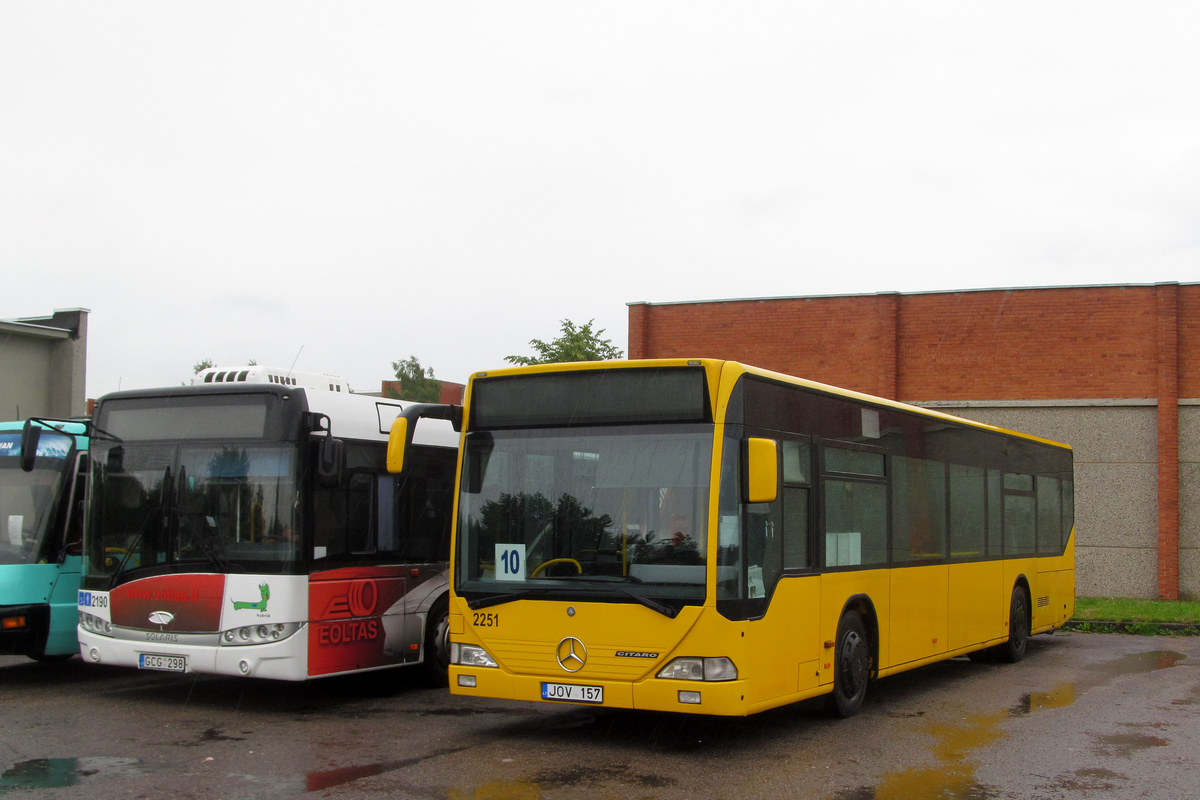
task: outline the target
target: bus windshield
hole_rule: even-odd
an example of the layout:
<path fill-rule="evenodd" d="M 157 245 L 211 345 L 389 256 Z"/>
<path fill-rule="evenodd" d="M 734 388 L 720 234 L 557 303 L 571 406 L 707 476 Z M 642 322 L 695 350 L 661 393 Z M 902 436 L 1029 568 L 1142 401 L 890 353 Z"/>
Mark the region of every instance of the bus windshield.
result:
<path fill-rule="evenodd" d="M 27 473 L 19 467 L 21 431 L 0 433 L 0 526 L 0 565 L 29 564 L 52 558 L 57 554 L 43 552 L 45 538 L 73 449 L 73 438 L 43 430 L 38 443 L 34 469 Z"/>
<path fill-rule="evenodd" d="M 88 539 L 88 576 L 108 576 L 114 585 L 126 573 L 152 567 L 162 571 L 290 573 L 299 559 L 299 517 L 295 445 L 235 442 L 176 444 L 106 442 L 93 449 L 93 497 Z"/>
<path fill-rule="evenodd" d="M 470 599 L 497 598 L 513 593 L 635 601 L 629 592 L 673 605 L 704 601 L 707 520 L 713 428 L 705 423 L 482 431 L 467 436 L 459 505 L 456 590 Z"/>

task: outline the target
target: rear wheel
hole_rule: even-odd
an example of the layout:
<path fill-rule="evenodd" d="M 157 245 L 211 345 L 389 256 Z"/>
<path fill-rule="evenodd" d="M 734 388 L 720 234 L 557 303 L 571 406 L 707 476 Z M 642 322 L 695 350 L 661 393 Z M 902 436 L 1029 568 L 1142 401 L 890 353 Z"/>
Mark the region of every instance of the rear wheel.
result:
<path fill-rule="evenodd" d="M 427 616 L 424 649 L 424 658 L 422 666 L 425 676 L 426 682 L 435 687 L 448 687 L 448 669 L 450 661 L 448 600 L 444 597 L 434 603 Z"/>
<path fill-rule="evenodd" d="M 834 659 L 834 690 L 826 706 L 830 712 L 843 718 L 851 717 L 860 711 L 864 703 L 873 667 L 872 649 L 861 617 L 857 611 L 846 611 L 839 622 Z"/>
<path fill-rule="evenodd" d="M 1029 598 L 1023 586 L 1018 586 L 1014 589 L 1010 604 L 1009 638 L 1007 642 L 997 646 L 995 655 L 1001 660 L 1010 663 L 1016 663 L 1023 659 L 1031 629 L 1031 622 Z"/>

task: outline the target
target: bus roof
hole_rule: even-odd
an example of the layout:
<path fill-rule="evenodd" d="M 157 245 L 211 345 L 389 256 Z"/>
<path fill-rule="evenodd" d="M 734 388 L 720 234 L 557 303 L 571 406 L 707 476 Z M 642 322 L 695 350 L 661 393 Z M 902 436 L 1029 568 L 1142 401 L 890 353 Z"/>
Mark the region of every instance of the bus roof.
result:
<path fill-rule="evenodd" d="M 824 394 L 845 398 L 956 424 L 1029 440 L 1064 449 L 1073 449 L 1067 444 L 930 409 L 765 369 L 729 360 L 694 358 L 667 359 L 623 360 L 583 362 L 568 362 L 504 368 L 474 373 L 469 380 L 559 371 L 577 371 L 607 369 L 702 366 L 707 371 L 711 398 L 717 398 L 717 385 L 722 381 L 731 382 L 744 373 L 802 387 Z"/>
<path fill-rule="evenodd" d="M 290 387 L 259 381 L 253 382 L 241 382 L 128 390 L 106 394 L 97 400 L 97 409 L 112 400 L 187 397 L 216 395 L 268 393 L 281 396 L 302 395 L 309 411 L 324 414 L 330 417 L 333 435 L 340 438 L 387 442 L 393 420 L 412 402 L 304 387 Z M 458 447 L 459 435 L 446 420 L 423 419 L 414 432 L 414 442 L 419 445 Z"/>
<path fill-rule="evenodd" d="M 349 393 L 349 387 L 341 377 L 326 374 L 295 371 L 277 367 L 254 365 L 206 368 L 197 373 L 191 380 L 191 385 L 222 383 L 249 383 L 270 384 L 311 389 L 318 389 L 334 392 Z"/>

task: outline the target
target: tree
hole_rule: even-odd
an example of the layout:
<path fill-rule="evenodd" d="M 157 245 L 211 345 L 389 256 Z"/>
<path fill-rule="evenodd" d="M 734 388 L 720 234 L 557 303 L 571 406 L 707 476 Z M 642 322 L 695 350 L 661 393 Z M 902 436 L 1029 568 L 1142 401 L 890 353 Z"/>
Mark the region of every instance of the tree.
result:
<path fill-rule="evenodd" d="M 594 319 L 583 325 L 578 327 L 570 320 L 564 318 L 561 322 L 561 336 L 548 343 L 537 339 L 531 340 L 530 344 L 538 353 L 533 356 L 507 356 L 504 360 L 517 365 L 527 365 L 551 363 L 585 361 L 598 361 L 623 358 L 623 352 L 612 344 L 611 340 L 600 338 L 605 329 L 593 330 Z"/>
<path fill-rule="evenodd" d="M 423 368 L 416 356 L 411 356 L 407 359 L 391 363 L 396 377 L 401 383 L 401 388 L 398 399 L 420 402 L 436 403 L 440 400 L 441 382 L 434 378 L 434 371 L 432 367 Z"/>
<path fill-rule="evenodd" d="M 205 358 L 193 365 L 194 374 L 198 374 L 203 370 L 211 368 L 215 366 L 215 362 L 209 358 Z"/>

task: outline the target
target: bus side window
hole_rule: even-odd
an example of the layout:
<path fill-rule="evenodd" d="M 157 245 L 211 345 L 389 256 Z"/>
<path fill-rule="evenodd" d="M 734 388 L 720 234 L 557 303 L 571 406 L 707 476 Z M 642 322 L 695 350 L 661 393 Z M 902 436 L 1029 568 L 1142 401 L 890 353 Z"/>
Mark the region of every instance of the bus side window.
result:
<path fill-rule="evenodd" d="M 888 488 L 885 480 L 885 458 L 879 453 L 846 449 L 826 445 L 824 449 L 825 471 L 844 474 L 848 477 L 826 477 L 824 481 L 825 556 L 824 565 L 828 567 L 885 564 L 888 559 L 888 511 L 887 504 Z"/>
<path fill-rule="evenodd" d="M 742 531 L 739 496 L 740 490 L 740 436 L 727 434 L 723 440 L 720 485 L 719 489 L 717 575 L 718 601 L 739 601 L 744 595 L 744 574 L 742 558 Z"/>
<path fill-rule="evenodd" d="M 986 471 L 981 467 L 951 463 L 949 467 L 950 493 L 950 554 L 952 558 L 971 557 L 978 558 L 985 554 L 986 482 Z"/>
<path fill-rule="evenodd" d="M 892 456 L 893 471 L 892 478 L 893 562 L 904 563 L 941 559 L 945 557 L 947 519 L 947 467 L 943 462 L 902 456 Z"/>
<path fill-rule="evenodd" d="M 1030 556 L 1036 552 L 1035 529 L 1035 499 L 1033 476 L 1026 474 L 1005 472 L 1003 476 L 1003 505 L 1004 555 L 1009 556 Z"/>
<path fill-rule="evenodd" d="M 782 487 L 783 541 L 783 569 L 804 569 L 811 566 L 809 559 L 809 501 L 812 471 L 811 462 L 811 447 L 808 443 L 784 440 L 782 444 Z"/>
<path fill-rule="evenodd" d="M 371 509 L 373 482 L 372 475 L 368 473 L 354 473 L 344 486 L 330 489 L 319 489 L 314 492 L 314 532 L 315 558 L 331 558 L 352 553 L 374 552 L 374 540 Z"/>
<path fill-rule="evenodd" d="M 450 448 L 415 447 L 412 452 L 412 466 L 401 479 L 396 491 L 396 547 L 402 559 L 411 562 L 436 562 L 449 560 L 450 521 L 453 498 L 453 486 L 456 452 Z"/>
<path fill-rule="evenodd" d="M 747 573 L 747 598 L 752 600 L 769 597 L 782 571 L 782 556 L 783 530 L 780 498 L 773 502 L 746 505 L 746 523 L 745 530 Z"/>
<path fill-rule="evenodd" d="M 64 534 L 63 550 L 66 555 L 75 556 L 82 556 L 83 523 L 85 504 L 86 482 L 87 468 L 85 464 L 76 476 L 75 481 L 75 492 L 73 498 L 73 506 L 69 511 L 67 525 Z"/>
<path fill-rule="evenodd" d="M 1042 555 L 1057 555 L 1061 552 L 1063 545 L 1062 518 L 1062 502 L 1061 481 L 1055 477 L 1037 476 L 1035 480 L 1037 512 L 1037 552 Z"/>
<path fill-rule="evenodd" d="M 372 510 L 372 497 L 375 480 L 371 474 L 357 473 L 351 476 L 347 490 L 346 529 L 347 549 L 352 553 L 371 553 L 375 551 L 375 541 Z"/>

